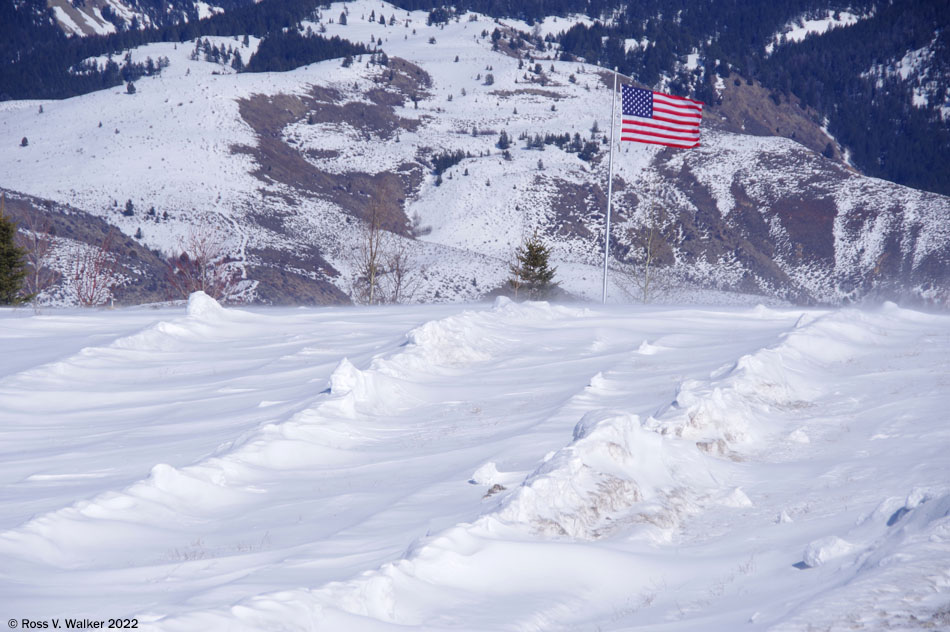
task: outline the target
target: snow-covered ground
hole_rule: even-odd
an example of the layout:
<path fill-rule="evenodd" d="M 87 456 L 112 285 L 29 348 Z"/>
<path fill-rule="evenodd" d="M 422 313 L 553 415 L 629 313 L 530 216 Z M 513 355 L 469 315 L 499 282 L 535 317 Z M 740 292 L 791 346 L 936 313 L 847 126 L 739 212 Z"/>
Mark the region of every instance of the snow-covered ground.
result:
<path fill-rule="evenodd" d="M 846 11 L 834 11 L 828 10 L 825 16 L 812 19 L 802 17 L 786 25 L 781 32 L 773 36 L 772 41 L 764 47 L 769 54 L 774 50 L 775 46 L 790 42 L 801 42 L 809 35 L 824 33 L 832 29 L 851 26 L 861 20 L 873 15 L 873 11 L 866 15 L 856 15 Z"/>
<path fill-rule="evenodd" d="M 26 309 L 0 311 L 0 613 L 18 623 L 135 618 L 140 628 L 166 630 L 761 630 L 946 628 L 950 617 L 950 428 L 950 318 L 887 306 L 832 311 L 751 307 L 602 307 L 499 301 L 493 305 L 299 309 L 224 309 L 203 295 L 193 295 L 186 307 L 35 313 Z"/>

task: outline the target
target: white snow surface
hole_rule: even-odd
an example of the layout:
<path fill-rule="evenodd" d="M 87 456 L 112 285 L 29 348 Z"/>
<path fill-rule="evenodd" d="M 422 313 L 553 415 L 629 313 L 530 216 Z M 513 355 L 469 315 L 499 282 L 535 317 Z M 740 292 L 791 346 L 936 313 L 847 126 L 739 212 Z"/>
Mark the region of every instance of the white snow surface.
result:
<path fill-rule="evenodd" d="M 786 25 L 781 32 L 775 35 L 770 43 L 766 45 L 766 52 L 771 53 L 777 45 L 786 42 L 800 42 L 809 35 L 822 34 L 834 28 L 840 28 L 850 26 L 867 16 L 861 16 L 845 11 L 837 11 L 828 10 L 825 16 L 812 18 L 801 17 Z"/>
<path fill-rule="evenodd" d="M 950 595 L 950 483 L 947 479 L 950 317 L 897 308 L 814 310 L 736 307 L 575 306 L 497 300 L 494 304 L 368 308 L 225 308 L 197 293 L 185 305 L 96 311 L 0 309 L 0 612 L 20 623 L 129 617 L 147 630 L 711 630 L 906 629 L 917 624 L 945 625 Z"/>

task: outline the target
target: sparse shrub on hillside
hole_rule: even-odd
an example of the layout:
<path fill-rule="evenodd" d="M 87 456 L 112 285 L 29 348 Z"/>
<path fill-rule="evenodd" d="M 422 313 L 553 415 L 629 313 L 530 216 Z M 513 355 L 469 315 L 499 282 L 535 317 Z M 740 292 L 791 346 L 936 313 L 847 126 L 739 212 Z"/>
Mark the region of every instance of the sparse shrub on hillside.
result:
<path fill-rule="evenodd" d="M 415 211 L 412 217 L 410 227 L 410 235 L 414 238 L 429 235 L 432 231 L 432 226 L 423 225 L 422 219 L 417 210 Z"/>
<path fill-rule="evenodd" d="M 20 145 L 22 147 L 27 147 L 29 144 L 28 138 L 24 136 L 21 140 Z"/>
<path fill-rule="evenodd" d="M 127 84 L 126 89 L 127 94 L 131 95 L 136 93 L 136 88 L 133 82 L 129 81 Z"/>
<path fill-rule="evenodd" d="M 494 83 L 494 77 L 492 73 L 487 73 L 485 76 L 484 81 L 484 85 L 489 86 L 493 85 Z"/>

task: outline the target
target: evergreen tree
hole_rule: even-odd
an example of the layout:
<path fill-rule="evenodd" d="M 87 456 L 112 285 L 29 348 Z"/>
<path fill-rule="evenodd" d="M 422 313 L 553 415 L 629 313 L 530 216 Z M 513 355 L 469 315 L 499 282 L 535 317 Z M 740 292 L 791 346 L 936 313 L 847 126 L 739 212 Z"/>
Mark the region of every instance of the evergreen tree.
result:
<path fill-rule="evenodd" d="M 537 233 L 519 246 L 515 253 L 515 261 L 508 267 L 512 276 L 508 281 L 516 296 L 522 291 L 528 299 L 543 299 L 549 297 L 559 284 L 553 280 L 557 269 L 549 266 L 550 249 L 544 245 Z"/>
<path fill-rule="evenodd" d="M 26 302 L 33 297 L 22 295 L 22 290 L 27 273 L 26 264 L 26 251 L 16 246 L 15 239 L 17 228 L 13 220 L 4 214 L 5 206 L 5 198 L 0 194 L 0 305 L 16 305 Z"/>

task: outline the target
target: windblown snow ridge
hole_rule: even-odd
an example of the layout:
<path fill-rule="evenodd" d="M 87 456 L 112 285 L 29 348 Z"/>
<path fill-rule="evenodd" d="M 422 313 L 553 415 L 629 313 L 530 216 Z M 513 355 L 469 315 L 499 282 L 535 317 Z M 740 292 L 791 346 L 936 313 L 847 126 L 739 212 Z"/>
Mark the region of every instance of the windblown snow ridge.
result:
<path fill-rule="evenodd" d="M 776 415 L 810 406 L 811 400 L 820 394 L 814 377 L 833 363 L 844 361 L 885 334 L 858 311 L 840 311 L 813 319 L 804 317 L 776 344 L 743 356 L 705 380 L 687 380 L 680 385 L 675 401 L 644 421 L 631 412 L 602 409 L 589 412 L 576 425 L 572 442 L 548 458 L 499 508 L 496 517 L 506 522 L 526 525 L 536 533 L 586 539 L 602 537 L 621 525 L 648 524 L 659 528 L 652 531 L 653 537 L 668 538 L 683 515 L 698 510 L 707 501 L 743 505 L 750 502 L 740 490 L 722 489 L 713 473 L 714 465 L 702 453 L 742 460 L 742 450 L 766 436 Z"/>
<path fill-rule="evenodd" d="M 827 395 L 821 386 L 838 364 L 857 357 L 884 338 L 892 305 L 876 315 L 847 310 L 803 318 L 775 344 L 759 349 L 714 372 L 708 379 L 682 382 L 674 401 L 646 420 L 629 410 L 596 407 L 596 397 L 591 397 L 591 410 L 577 422 L 570 442 L 544 459 L 524 483 L 472 523 L 461 523 L 414 542 L 401 558 L 349 580 L 328 583 L 312 590 L 298 590 L 262 595 L 227 610 L 191 614 L 161 622 L 169 630 L 229 625 L 233 630 L 280 626 L 302 630 L 316 622 L 330 629 L 433 623 L 417 595 L 437 593 L 442 613 L 456 604 L 470 604 L 473 585 L 484 596 L 492 588 L 487 569 L 502 569 L 518 578 L 562 539 L 590 540 L 612 535 L 620 525 L 635 534 L 641 524 L 646 534 L 659 540 L 672 534 L 684 515 L 718 504 L 741 507 L 752 503 L 740 489 L 724 484 L 718 475 L 732 466 L 720 454 L 737 459 L 752 458 L 764 439 L 773 438 L 777 419 L 791 417 Z M 493 348 L 517 342 L 504 337 L 504 326 L 530 318 L 552 316 L 554 308 L 542 305 L 519 306 L 502 302 L 489 312 L 469 313 L 417 327 L 403 351 L 375 361 L 370 369 L 360 371 L 347 361 L 331 378 L 331 395 L 350 398 L 356 418 L 378 395 L 388 379 L 404 388 L 412 376 L 457 370 L 466 362 L 491 362 Z M 912 495 L 905 501 L 888 503 L 874 519 L 875 529 L 890 529 L 889 537 L 908 538 L 919 523 L 945 538 L 947 515 L 945 493 Z M 808 559 L 819 564 L 842 549 L 836 540 L 809 548 Z M 512 542 L 518 542 L 521 565 L 512 569 L 504 558 Z M 571 564 L 565 548 L 557 548 L 557 559 L 537 568 Z M 891 545 L 883 544 L 879 563 L 884 562 Z M 599 377 L 590 392 L 595 393 L 604 379 Z M 509 577 L 506 589 L 520 584 Z"/>
<path fill-rule="evenodd" d="M 803 316 L 792 330 L 784 334 L 781 342 L 742 357 L 717 371 L 707 380 L 686 380 L 680 386 L 674 400 L 645 422 L 646 426 L 662 435 L 679 437 L 693 441 L 703 450 L 715 455 L 743 459 L 740 448 L 761 439 L 769 430 L 769 420 L 784 412 L 809 407 L 820 392 L 818 376 L 834 363 L 842 362 L 862 353 L 862 348 L 879 341 L 884 332 L 858 310 L 843 310 L 813 318 Z"/>
<path fill-rule="evenodd" d="M 409 332 L 406 343 L 395 354 L 377 357 L 367 370 L 360 370 L 344 357 L 329 379 L 329 390 L 312 406 L 281 422 L 269 423 L 230 444 L 218 454 L 180 469 L 166 464 L 155 464 L 148 477 L 121 491 L 110 492 L 34 518 L 19 527 L 0 534 L 0 551 L 17 557 L 23 550 L 46 562 L 67 567 L 78 566 L 94 558 L 100 545 L 93 520 L 120 521 L 136 527 L 129 532 L 130 543 L 157 521 L 174 524 L 193 522 L 236 515 L 263 492 L 259 484 L 287 470 L 319 471 L 353 462 L 363 446 L 381 441 L 382 434 L 360 422 L 371 415 L 377 422 L 390 410 L 411 407 L 421 400 L 413 385 L 459 369 L 467 364 L 489 361 L 493 352 L 518 343 L 504 333 L 513 325 L 583 312 L 541 303 L 518 305 L 501 298 L 490 311 L 469 311 L 440 320 L 427 322 Z M 118 348 L 162 350 L 169 344 L 182 344 L 192 335 L 227 319 L 244 317 L 221 308 L 214 300 L 200 292 L 189 299 L 187 318 L 171 323 L 163 322 L 112 344 Z"/>

